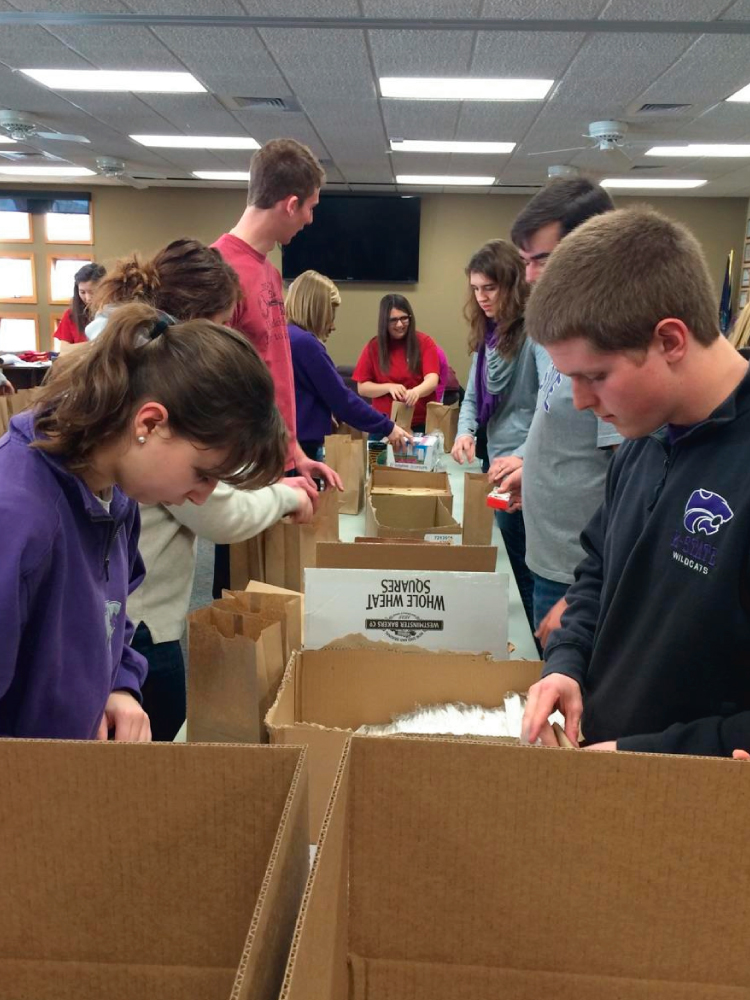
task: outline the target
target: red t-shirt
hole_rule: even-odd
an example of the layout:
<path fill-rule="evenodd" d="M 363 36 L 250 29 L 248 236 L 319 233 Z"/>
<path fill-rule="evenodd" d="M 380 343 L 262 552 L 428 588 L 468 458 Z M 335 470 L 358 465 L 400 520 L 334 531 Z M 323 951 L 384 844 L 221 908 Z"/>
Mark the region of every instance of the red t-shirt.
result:
<path fill-rule="evenodd" d="M 390 341 L 389 368 L 385 373 L 380 367 L 378 353 L 378 338 L 371 339 L 363 350 L 352 375 L 353 380 L 357 382 L 394 383 L 403 385 L 408 389 L 414 388 L 422 382 L 427 374 L 439 374 L 440 367 L 436 344 L 427 334 L 415 331 L 420 346 L 421 370 L 416 374 L 412 373 L 408 367 L 406 351 L 406 338 Z M 435 400 L 435 392 L 418 400 L 414 410 L 413 423 L 416 427 L 424 425 L 426 418 L 426 404 Z M 393 398 L 388 394 L 371 399 L 376 410 L 390 417 Z"/>
<path fill-rule="evenodd" d="M 75 323 L 71 309 L 67 309 L 63 315 L 53 335 L 58 340 L 72 344 L 83 343 L 87 341 L 85 333 L 79 330 Z"/>
<path fill-rule="evenodd" d="M 230 234 L 223 234 L 213 245 L 238 274 L 244 297 L 234 314 L 229 324 L 244 335 L 256 349 L 269 368 L 274 382 L 277 406 L 287 427 L 289 446 L 287 456 L 286 469 L 292 469 L 295 464 L 294 456 L 296 441 L 296 416 L 293 371 L 288 332 L 286 324 L 281 277 L 277 269 L 261 254 L 244 241 Z"/>

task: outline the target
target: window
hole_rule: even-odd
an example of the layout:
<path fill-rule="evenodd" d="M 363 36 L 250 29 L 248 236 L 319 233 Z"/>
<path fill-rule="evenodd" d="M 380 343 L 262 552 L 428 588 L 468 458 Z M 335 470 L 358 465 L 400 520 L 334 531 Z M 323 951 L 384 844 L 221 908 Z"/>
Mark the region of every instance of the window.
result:
<path fill-rule="evenodd" d="M 32 242 L 31 216 L 28 212 L 9 211 L 0 211 L 0 242 Z"/>
<path fill-rule="evenodd" d="M 67 255 L 63 256 L 49 255 L 49 264 L 50 283 L 49 290 L 49 301 L 54 304 L 60 304 L 69 302 L 73 294 L 74 288 L 74 276 L 79 269 L 86 264 L 92 262 L 90 256 L 84 255 Z"/>
<path fill-rule="evenodd" d="M 92 219 L 90 214 L 77 214 L 50 212 L 45 215 L 45 221 L 46 243 L 85 243 L 89 244 L 93 242 Z"/>
<path fill-rule="evenodd" d="M 33 314 L 15 314 L 0 316 L 0 353 L 16 353 L 29 350 L 38 351 L 38 317 Z"/>
<path fill-rule="evenodd" d="M 29 253 L 4 252 L 0 257 L 0 302 L 36 303 L 36 293 L 35 276 L 33 255 Z"/>

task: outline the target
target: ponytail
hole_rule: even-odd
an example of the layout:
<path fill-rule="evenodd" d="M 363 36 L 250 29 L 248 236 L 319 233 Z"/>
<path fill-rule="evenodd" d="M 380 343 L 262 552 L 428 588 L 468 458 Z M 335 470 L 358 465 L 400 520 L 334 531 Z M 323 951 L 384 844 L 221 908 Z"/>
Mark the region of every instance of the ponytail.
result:
<path fill-rule="evenodd" d="M 169 431 L 198 445 L 226 452 L 225 461 L 208 474 L 236 486 L 255 489 L 273 483 L 283 474 L 287 433 L 274 401 L 274 385 L 268 369 L 248 341 L 233 331 L 204 319 L 175 323 L 147 304 L 129 304 L 113 311 L 101 336 L 81 350 L 67 354 L 56 362 L 35 403 L 36 448 L 62 457 L 70 471 L 79 474 L 91 467 L 95 451 L 128 435 L 136 412 L 145 402 L 157 402 L 166 407 Z"/>

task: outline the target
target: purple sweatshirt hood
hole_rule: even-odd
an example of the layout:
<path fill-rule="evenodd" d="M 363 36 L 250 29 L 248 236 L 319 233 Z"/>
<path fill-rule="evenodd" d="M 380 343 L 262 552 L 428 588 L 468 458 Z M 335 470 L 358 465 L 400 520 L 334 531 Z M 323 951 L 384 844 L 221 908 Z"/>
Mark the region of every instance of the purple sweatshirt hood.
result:
<path fill-rule="evenodd" d="M 144 569 L 137 551 L 139 520 L 137 504 L 114 487 L 109 512 L 80 478 L 70 473 L 59 458 L 29 447 L 35 436 L 32 412 L 13 417 L 8 434 L 0 439 L 0 525 L 4 527 L 0 587 L 0 736 L 90 739 L 95 737 L 107 698 L 113 690 L 124 689 L 138 696 L 145 673 L 145 660 L 128 646 L 133 629 L 125 615 L 126 596 L 142 580 Z"/>

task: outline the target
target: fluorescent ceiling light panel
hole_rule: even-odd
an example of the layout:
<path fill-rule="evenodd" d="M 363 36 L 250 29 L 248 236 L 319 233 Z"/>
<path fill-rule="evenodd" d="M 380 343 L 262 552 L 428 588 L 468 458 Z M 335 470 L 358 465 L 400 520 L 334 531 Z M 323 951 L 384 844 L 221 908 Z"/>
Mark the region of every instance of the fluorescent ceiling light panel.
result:
<path fill-rule="evenodd" d="M 750 102 L 750 83 L 725 99 L 730 102 Z"/>
<path fill-rule="evenodd" d="M 198 171 L 193 171 L 192 175 L 198 179 L 211 180 L 242 181 L 247 182 L 249 179 L 249 171 L 222 171 L 200 170 Z"/>
<path fill-rule="evenodd" d="M 21 72 L 51 89 L 62 90 L 113 92 L 176 93 L 192 93 L 205 92 L 205 88 L 192 74 L 185 72 L 153 71 L 129 71 L 44 69 L 22 69 Z"/>
<path fill-rule="evenodd" d="M 0 144 L 13 144 L 17 141 L 9 137 L 0 135 Z"/>
<path fill-rule="evenodd" d="M 385 77 L 379 80 L 382 97 L 423 100 L 464 100 L 497 101 L 540 100 L 545 99 L 555 80 L 483 78 Z"/>
<path fill-rule="evenodd" d="M 34 177 L 62 177 L 85 176 L 95 175 L 95 171 L 89 169 L 84 167 L 74 166 L 0 166 L 0 175 L 10 175 Z"/>
<path fill-rule="evenodd" d="M 412 185 L 459 186 L 481 186 L 485 187 L 493 184 L 496 179 L 492 176 L 467 176 L 445 175 L 396 175 L 397 184 Z"/>
<path fill-rule="evenodd" d="M 516 144 L 511 142 L 467 141 L 414 140 L 408 139 L 390 139 L 390 145 L 391 151 L 464 154 L 469 153 L 506 154 L 513 152 Z"/>
<path fill-rule="evenodd" d="M 604 187 L 609 188 L 632 189 L 688 189 L 700 187 L 708 182 L 704 179 L 627 178 L 615 178 L 605 179 L 599 182 Z"/>
<path fill-rule="evenodd" d="M 750 157 L 750 144 L 731 144 L 709 143 L 707 144 L 689 144 L 681 146 L 655 146 L 647 150 L 645 155 L 651 156 L 670 157 Z"/>
<path fill-rule="evenodd" d="M 245 136 L 198 136 L 176 135 L 138 135 L 132 134 L 129 138 L 145 146 L 159 148 L 190 148 L 231 150 L 256 149 L 260 148 L 260 144 L 253 138 Z"/>

